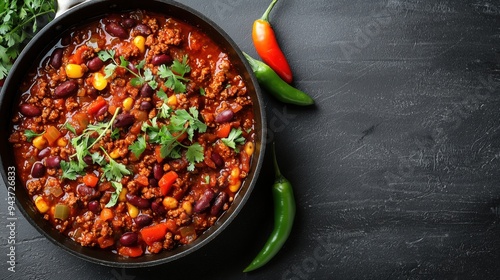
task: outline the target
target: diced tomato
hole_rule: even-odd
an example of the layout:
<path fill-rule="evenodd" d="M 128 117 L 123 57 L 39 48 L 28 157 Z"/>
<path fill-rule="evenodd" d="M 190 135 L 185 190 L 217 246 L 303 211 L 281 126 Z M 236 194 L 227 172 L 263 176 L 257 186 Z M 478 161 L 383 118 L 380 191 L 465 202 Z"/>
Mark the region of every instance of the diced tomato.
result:
<path fill-rule="evenodd" d="M 143 228 L 140 230 L 140 234 L 142 238 L 146 244 L 151 246 L 155 242 L 160 241 L 164 239 L 168 228 L 166 223 L 161 223 Z"/>
<path fill-rule="evenodd" d="M 123 246 L 118 249 L 118 254 L 123 256 L 130 257 L 138 257 L 142 255 L 143 254 L 143 250 L 141 246 L 139 245 L 131 247 L 129 247 Z"/>
<path fill-rule="evenodd" d="M 102 236 L 97 239 L 100 248 L 106 248 L 112 246 L 114 243 L 114 239 L 112 237 L 108 236 Z"/>
<path fill-rule="evenodd" d="M 84 46 L 80 46 L 71 57 L 70 60 L 71 61 L 76 64 L 81 64 L 84 62 L 83 57 L 84 52 L 88 50 L 89 49 L 87 45 L 82 45 Z"/>
<path fill-rule="evenodd" d="M 90 115 L 94 115 L 98 113 L 100 109 L 101 109 L 108 104 L 107 103 L 100 95 L 95 101 L 91 103 L 87 109 L 87 113 Z"/>
<path fill-rule="evenodd" d="M 160 188 L 160 194 L 163 196 L 167 195 L 167 194 L 178 177 L 178 174 L 174 171 L 170 171 L 166 173 L 165 173 L 159 181 L 158 184 Z"/>
<path fill-rule="evenodd" d="M 43 136 L 47 141 L 49 144 L 51 146 L 56 143 L 56 141 L 60 138 L 61 134 L 57 128 L 53 126 L 49 126 Z"/>
<path fill-rule="evenodd" d="M 230 134 L 231 128 L 231 124 L 229 123 L 224 123 L 220 125 L 219 126 L 216 130 L 216 135 L 220 138 L 226 138 Z"/>
<path fill-rule="evenodd" d="M 146 176 L 142 175 L 139 175 L 139 177 L 138 175 L 136 179 L 135 177 L 135 181 L 139 184 L 143 186 L 148 186 L 149 184 L 149 180 Z"/>
<path fill-rule="evenodd" d="M 90 187 L 95 187 L 97 184 L 99 180 L 99 178 L 93 174 L 86 174 L 83 178 L 83 180 L 84 184 Z"/>

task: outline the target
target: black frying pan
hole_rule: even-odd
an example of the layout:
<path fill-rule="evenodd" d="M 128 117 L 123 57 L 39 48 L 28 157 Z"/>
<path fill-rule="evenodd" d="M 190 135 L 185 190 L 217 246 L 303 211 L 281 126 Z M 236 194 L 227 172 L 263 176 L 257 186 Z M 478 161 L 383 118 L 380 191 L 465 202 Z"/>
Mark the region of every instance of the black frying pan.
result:
<path fill-rule="evenodd" d="M 241 52 L 236 45 L 223 30 L 206 17 L 190 8 L 175 2 L 154 0 L 145 1 L 129 0 L 95 0 L 78 5 L 56 18 L 46 26 L 32 39 L 19 56 L 5 82 L 0 95 L 0 171 L 6 186 L 8 186 L 7 168 L 15 165 L 11 146 L 8 141 L 10 131 L 13 108 L 17 105 L 19 94 L 18 87 L 35 62 L 37 63 L 60 38 L 65 31 L 107 14 L 138 9 L 149 10 L 179 19 L 197 27 L 207 34 L 227 52 L 234 66 L 243 77 L 254 104 L 254 112 L 256 123 L 256 148 L 249 175 L 242 186 L 231 207 L 220 217 L 218 221 L 201 236 L 191 244 L 180 247 L 172 251 L 165 251 L 158 254 L 147 255 L 136 258 L 124 258 L 110 252 L 95 248 L 83 247 L 55 230 L 37 211 L 23 184 L 16 179 L 15 190 L 17 207 L 31 224 L 49 240 L 70 253 L 86 260 L 103 265 L 119 267 L 137 267 L 152 266 L 172 261 L 182 257 L 198 249 L 209 242 L 223 230 L 234 219 L 249 197 L 257 178 L 263 160 L 265 144 L 266 129 L 264 112 L 259 88 L 257 82 Z"/>

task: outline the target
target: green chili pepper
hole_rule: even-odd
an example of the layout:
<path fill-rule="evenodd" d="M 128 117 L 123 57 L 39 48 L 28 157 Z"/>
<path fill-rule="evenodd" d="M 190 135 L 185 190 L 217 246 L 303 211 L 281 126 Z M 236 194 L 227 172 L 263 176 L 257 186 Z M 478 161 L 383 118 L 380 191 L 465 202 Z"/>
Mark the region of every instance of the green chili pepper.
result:
<path fill-rule="evenodd" d="M 262 86 L 270 93 L 279 100 L 283 102 L 302 106 L 314 104 L 314 100 L 308 95 L 304 92 L 297 89 L 287 83 L 279 77 L 277 73 L 273 70 L 266 64 L 251 57 L 247 54 L 243 53 L 250 65 L 260 85 Z"/>
<path fill-rule="evenodd" d="M 252 271 L 268 263 L 278 252 L 282 247 L 289 236 L 293 225 L 296 209 L 293 191 L 291 183 L 281 174 L 276 158 L 275 146 L 273 142 L 273 151 L 275 175 L 275 181 L 272 188 L 274 205 L 274 228 L 266 243 L 262 249 L 254 259 L 249 266 L 244 269 L 244 272 Z"/>

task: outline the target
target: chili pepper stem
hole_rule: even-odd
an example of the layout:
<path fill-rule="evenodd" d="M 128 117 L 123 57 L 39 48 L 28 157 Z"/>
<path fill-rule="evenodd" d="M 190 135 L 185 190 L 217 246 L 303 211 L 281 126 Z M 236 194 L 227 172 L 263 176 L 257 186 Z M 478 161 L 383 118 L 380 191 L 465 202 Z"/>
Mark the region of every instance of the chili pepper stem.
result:
<path fill-rule="evenodd" d="M 271 11 L 275 5 L 278 1 L 279 0 L 273 0 L 268 7 L 261 18 L 260 19 L 265 21 L 269 21 L 269 15 Z"/>

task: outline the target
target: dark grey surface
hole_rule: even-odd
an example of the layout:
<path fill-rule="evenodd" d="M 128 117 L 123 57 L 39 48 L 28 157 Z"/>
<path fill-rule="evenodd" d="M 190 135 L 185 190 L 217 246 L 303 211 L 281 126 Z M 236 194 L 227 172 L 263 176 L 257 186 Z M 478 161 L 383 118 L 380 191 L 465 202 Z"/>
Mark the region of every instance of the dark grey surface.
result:
<path fill-rule="evenodd" d="M 265 267 L 253 273 L 245 274 L 241 272 L 263 245 L 272 227 L 272 205 L 270 189 L 273 180 L 269 156 L 251 199 L 235 221 L 209 245 L 184 259 L 161 266 L 143 269 L 114 269 L 85 262 L 68 254 L 46 240 L 28 224 L 18 211 L 16 226 L 16 273 L 7 272 L 7 200 L 0 199 L 0 276 L 4 279 L 259 279 L 498 279 L 500 255 L 500 177 L 500 111 L 499 79 L 500 59 L 500 4 L 493 1 L 430 1 L 364 0 L 312 1 L 282 0 L 276 7 L 271 19 L 295 75 L 295 85 L 311 94 L 318 101 L 315 108 L 300 108 L 282 104 L 266 96 L 270 140 L 276 140 L 282 171 L 294 185 L 297 203 L 297 216 L 292 235 L 281 252 Z M 185 0 L 180 1 L 204 13 L 222 27 L 245 52 L 255 55 L 251 40 L 251 23 L 263 12 L 269 1 L 218 0 L 205 2 Z M 1 184 L 0 195 L 5 198 L 7 192 Z"/>

